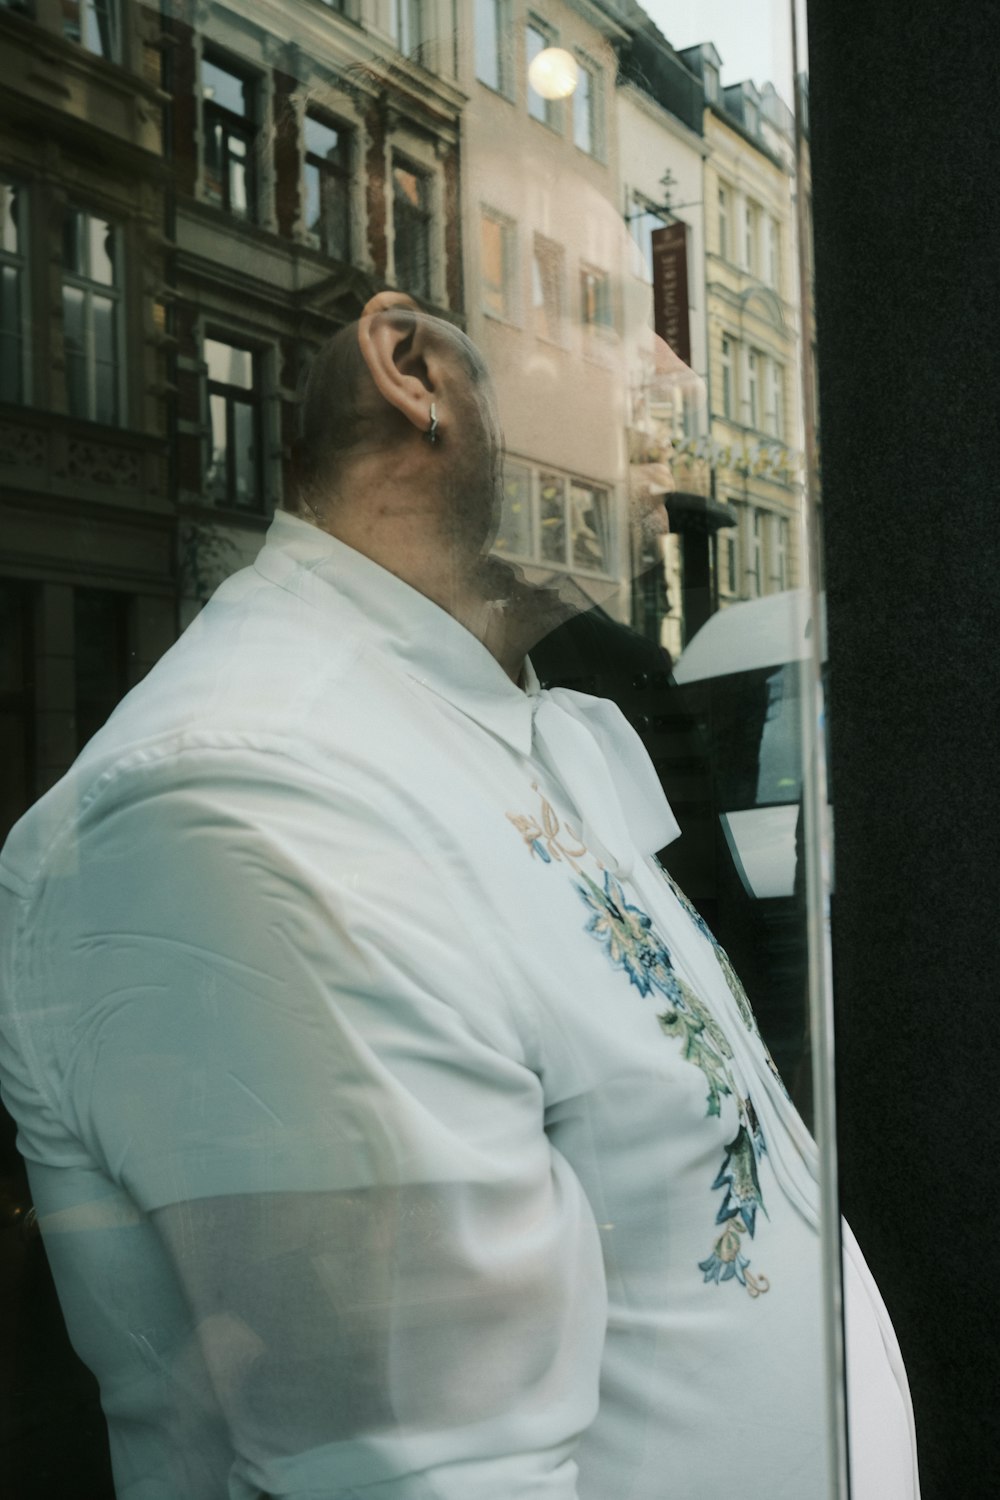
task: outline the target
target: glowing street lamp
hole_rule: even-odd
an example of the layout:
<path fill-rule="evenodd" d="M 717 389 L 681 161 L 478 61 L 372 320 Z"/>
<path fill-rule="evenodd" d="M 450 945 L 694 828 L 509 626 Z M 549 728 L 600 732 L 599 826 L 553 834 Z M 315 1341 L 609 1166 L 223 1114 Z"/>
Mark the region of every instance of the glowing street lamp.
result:
<path fill-rule="evenodd" d="M 549 100 L 565 99 L 574 93 L 579 81 L 579 67 L 574 57 L 563 48 L 549 47 L 540 51 L 531 61 L 528 71 L 529 83 L 540 96 Z"/>

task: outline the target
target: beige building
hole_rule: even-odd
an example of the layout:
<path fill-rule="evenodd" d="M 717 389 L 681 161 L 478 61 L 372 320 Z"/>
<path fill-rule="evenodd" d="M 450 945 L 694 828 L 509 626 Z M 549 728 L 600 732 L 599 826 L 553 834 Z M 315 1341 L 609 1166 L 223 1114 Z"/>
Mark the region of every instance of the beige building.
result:
<path fill-rule="evenodd" d="M 625 337 L 631 316 L 626 271 L 631 248 L 623 216 L 620 184 L 615 45 L 628 37 L 612 6 L 554 0 L 532 6 L 525 0 L 484 0 L 460 8 L 466 22 L 458 33 L 460 81 L 468 100 L 463 115 L 463 199 L 468 331 L 485 355 L 496 382 L 508 449 L 505 512 L 497 551 L 522 563 L 530 579 L 570 574 L 583 593 L 619 618 L 628 619 L 631 564 L 627 496 L 628 380 Z M 546 99 L 529 84 L 529 63 L 547 48 L 563 49 L 577 65 L 577 88 L 565 99 Z"/>
<path fill-rule="evenodd" d="M 718 78 L 722 59 L 710 43 L 683 54 L 702 78 L 705 94 L 705 138 L 706 292 L 711 440 L 709 446 L 693 449 L 711 462 L 715 498 L 734 509 L 738 525 L 718 533 L 717 576 L 720 605 L 794 587 L 802 581 L 801 531 L 802 503 L 798 286 L 793 202 L 794 140 L 791 114 L 770 88 L 762 95 L 750 81 L 723 89 Z"/>

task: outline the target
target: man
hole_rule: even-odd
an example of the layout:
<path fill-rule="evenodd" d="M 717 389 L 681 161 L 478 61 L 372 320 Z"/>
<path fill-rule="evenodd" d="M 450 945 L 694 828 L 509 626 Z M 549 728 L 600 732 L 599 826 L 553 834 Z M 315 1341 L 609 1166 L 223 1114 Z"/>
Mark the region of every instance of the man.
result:
<path fill-rule="evenodd" d="M 609 703 L 564 691 L 540 692 L 523 651 L 558 611 L 485 561 L 497 517 L 501 445 L 491 389 L 479 355 L 459 331 L 384 293 L 321 353 L 306 393 L 300 517 L 279 514 L 256 566 L 233 578 L 10 839 L 3 860 L 5 1083 L 72 1338 L 100 1380 L 119 1495 L 135 1500 L 212 1500 L 218 1496 L 386 1500 L 662 1499 L 808 1500 L 828 1494 L 814 1148 L 780 1085 L 727 959 L 652 857 L 676 828 L 640 742 Z M 855 1446 L 858 1495 L 905 1500 L 917 1493 L 905 1382 L 879 1297 L 852 1246 L 846 1276 L 852 1376 L 863 1397 Z"/>

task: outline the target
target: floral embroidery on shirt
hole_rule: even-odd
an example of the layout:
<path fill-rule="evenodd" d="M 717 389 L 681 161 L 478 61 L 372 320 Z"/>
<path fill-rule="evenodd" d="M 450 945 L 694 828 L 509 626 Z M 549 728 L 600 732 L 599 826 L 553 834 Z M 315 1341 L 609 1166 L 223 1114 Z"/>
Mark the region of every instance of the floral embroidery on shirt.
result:
<path fill-rule="evenodd" d="M 728 955 L 693 904 L 662 864 L 659 868 L 672 892 L 699 930 L 712 946 L 721 971 L 747 1030 L 757 1037 L 763 1049 L 766 1064 L 786 1098 L 790 1099 L 789 1093 L 768 1049 L 762 1039 L 750 1001 Z"/>
<path fill-rule="evenodd" d="M 643 997 L 656 993 L 669 1003 L 657 1018 L 664 1035 L 681 1042 L 681 1056 L 700 1070 L 707 1083 L 707 1116 L 720 1116 L 722 1097 L 734 1097 L 740 1120 L 735 1138 L 725 1146 L 724 1160 L 711 1188 L 726 1191 L 715 1222 L 723 1227 L 710 1256 L 698 1264 L 706 1282 L 736 1281 L 755 1297 L 769 1290 L 768 1278 L 751 1273 L 749 1260 L 740 1250 L 742 1235 L 755 1236 L 757 1209 L 765 1212 L 757 1164 L 767 1147 L 750 1097 L 741 1097 L 729 1065 L 733 1053 L 723 1031 L 703 1000 L 676 971 L 667 945 L 656 932 L 648 914 L 628 900 L 620 882 L 597 862 L 604 881 L 600 886 L 580 865 L 589 852 L 582 839 L 570 828 L 563 830 L 556 812 L 534 784 L 541 801 L 541 818 L 507 813 L 530 850 L 547 864 L 565 861 L 576 875 L 575 887 L 590 913 L 586 929 L 602 946 L 614 967 L 621 969 Z M 705 933 L 712 936 L 688 902 L 677 892 L 683 906 Z"/>

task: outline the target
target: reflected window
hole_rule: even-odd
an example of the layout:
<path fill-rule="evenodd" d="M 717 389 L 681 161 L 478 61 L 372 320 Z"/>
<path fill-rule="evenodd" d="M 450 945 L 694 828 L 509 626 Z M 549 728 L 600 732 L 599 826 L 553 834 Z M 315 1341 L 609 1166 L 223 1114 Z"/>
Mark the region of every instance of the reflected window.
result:
<path fill-rule="evenodd" d="M 514 309 L 514 272 L 516 261 L 515 238 L 516 230 L 510 220 L 490 210 L 484 210 L 481 219 L 481 303 L 483 311 L 489 316 L 506 321 L 512 321 Z"/>
<path fill-rule="evenodd" d="M 752 510 L 751 529 L 749 540 L 749 556 L 748 577 L 751 595 L 756 598 L 762 594 L 763 552 L 763 519 L 760 509 Z"/>
<path fill-rule="evenodd" d="M 397 157 L 393 166 L 393 207 L 395 275 L 397 284 L 401 289 L 425 298 L 431 298 L 431 187 L 429 175 Z"/>
<path fill-rule="evenodd" d="M 310 111 L 304 121 L 305 160 L 304 165 L 305 225 L 310 236 L 329 257 L 345 262 L 350 262 L 351 166 L 351 134 L 344 127 Z"/>
<path fill-rule="evenodd" d="M 750 349 L 747 353 L 746 370 L 747 374 L 746 387 L 746 412 L 747 424 L 752 428 L 757 429 L 760 424 L 760 369 L 762 361 L 761 357 L 757 351 Z"/>
<path fill-rule="evenodd" d="M 774 218 L 769 218 L 768 226 L 767 281 L 772 288 L 778 289 L 780 282 L 780 268 L 781 264 L 780 245 L 780 226 Z"/>
<path fill-rule="evenodd" d="M 565 257 L 562 247 L 538 233 L 534 236 L 532 265 L 532 306 L 535 335 L 554 343 L 560 343 L 564 337 Z"/>
<path fill-rule="evenodd" d="M 411 59 L 422 61 L 422 52 L 424 41 L 424 31 L 423 0 L 392 0 L 392 35 L 400 52 Z"/>
<path fill-rule="evenodd" d="M 79 44 L 92 53 L 111 61 L 119 61 L 121 41 L 120 0 L 61 0 L 61 10 L 63 18 L 63 35 L 69 40 Z"/>
<path fill-rule="evenodd" d="M 22 226 L 25 216 L 26 196 L 23 188 L 13 183 L 0 181 L 0 402 L 21 402 L 25 396 L 24 368 L 26 345 L 25 333 L 27 264 Z"/>
<path fill-rule="evenodd" d="M 255 213 L 253 155 L 256 132 L 255 118 L 256 88 L 254 79 L 235 70 L 228 62 L 222 63 L 207 55 L 202 59 L 201 88 L 203 103 L 204 193 L 207 200 L 237 217 L 251 220 Z"/>
<path fill-rule="evenodd" d="M 496 553 L 530 559 L 533 552 L 532 489 L 532 477 L 530 469 L 523 465 L 508 462 L 504 468 L 503 504 L 500 525 L 494 547 Z"/>
<path fill-rule="evenodd" d="M 547 48 L 554 46 L 556 41 L 555 33 L 535 17 L 531 17 L 525 29 L 526 55 L 526 65 L 528 70 L 536 57 Z M 559 101 L 547 99 L 530 84 L 530 73 L 527 85 L 527 103 L 529 116 L 555 129 L 559 123 Z"/>
<path fill-rule="evenodd" d="M 544 472 L 539 475 L 539 511 L 541 554 L 543 560 L 564 565 L 566 560 L 566 481 L 562 476 Z"/>
<path fill-rule="evenodd" d="M 774 591 L 783 591 L 788 588 L 788 563 L 789 523 L 786 517 L 774 515 L 772 519 L 773 554 L 771 575 Z"/>
<path fill-rule="evenodd" d="M 206 479 L 206 494 L 215 504 L 239 510 L 259 512 L 263 509 L 260 432 L 261 425 L 260 356 L 250 348 L 225 341 L 219 337 L 205 337 L 204 355 L 207 368 L 210 429 L 210 456 Z"/>
<path fill-rule="evenodd" d="M 72 415 L 114 425 L 121 420 L 120 320 L 121 312 L 120 231 L 104 218 L 81 209 L 70 208 L 64 218 L 62 307 L 68 409 Z"/>
<path fill-rule="evenodd" d="M 728 418 L 732 418 L 735 404 L 733 342 L 728 336 L 723 336 L 721 342 L 721 392 L 722 400 L 721 407 L 723 415 Z"/>
<path fill-rule="evenodd" d="M 508 38 L 509 18 L 509 0 L 475 0 L 475 66 L 477 79 L 495 90 L 509 97 L 511 92 Z"/>
<path fill-rule="evenodd" d="M 784 373 L 782 367 L 777 361 L 771 359 L 766 362 L 766 395 L 764 417 L 764 430 L 773 436 L 780 438 L 783 434 L 783 395 Z"/>
<path fill-rule="evenodd" d="M 755 276 L 758 272 L 759 255 L 758 257 L 760 210 L 754 203 L 748 201 L 745 206 L 744 265 L 749 272 Z"/>
<path fill-rule="evenodd" d="M 739 591 L 737 545 L 737 535 L 735 531 L 731 530 L 726 533 L 724 545 L 725 551 L 727 586 L 729 592 L 736 595 Z"/>
<path fill-rule="evenodd" d="M 574 142 L 579 149 L 595 157 L 599 151 L 598 110 L 598 77 L 595 67 L 578 58 L 579 76 L 573 97 Z"/>
<path fill-rule="evenodd" d="M 597 330 L 614 330 L 614 311 L 610 275 L 605 271 L 583 266 L 581 270 L 581 320 L 585 328 Z"/>
<path fill-rule="evenodd" d="M 727 260 L 731 259 L 731 203 L 729 189 L 721 184 L 718 189 L 717 204 L 718 244 L 718 253 L 722 259 Z"/>
<path fill-rule="evenodd" d="M 608 493 L 603 489 L 573 481 L 570 486 L 569 501 L 569 536 L 570 560 L 573 567 L 589 571 L 610 572 L 610 549 Z"/>

